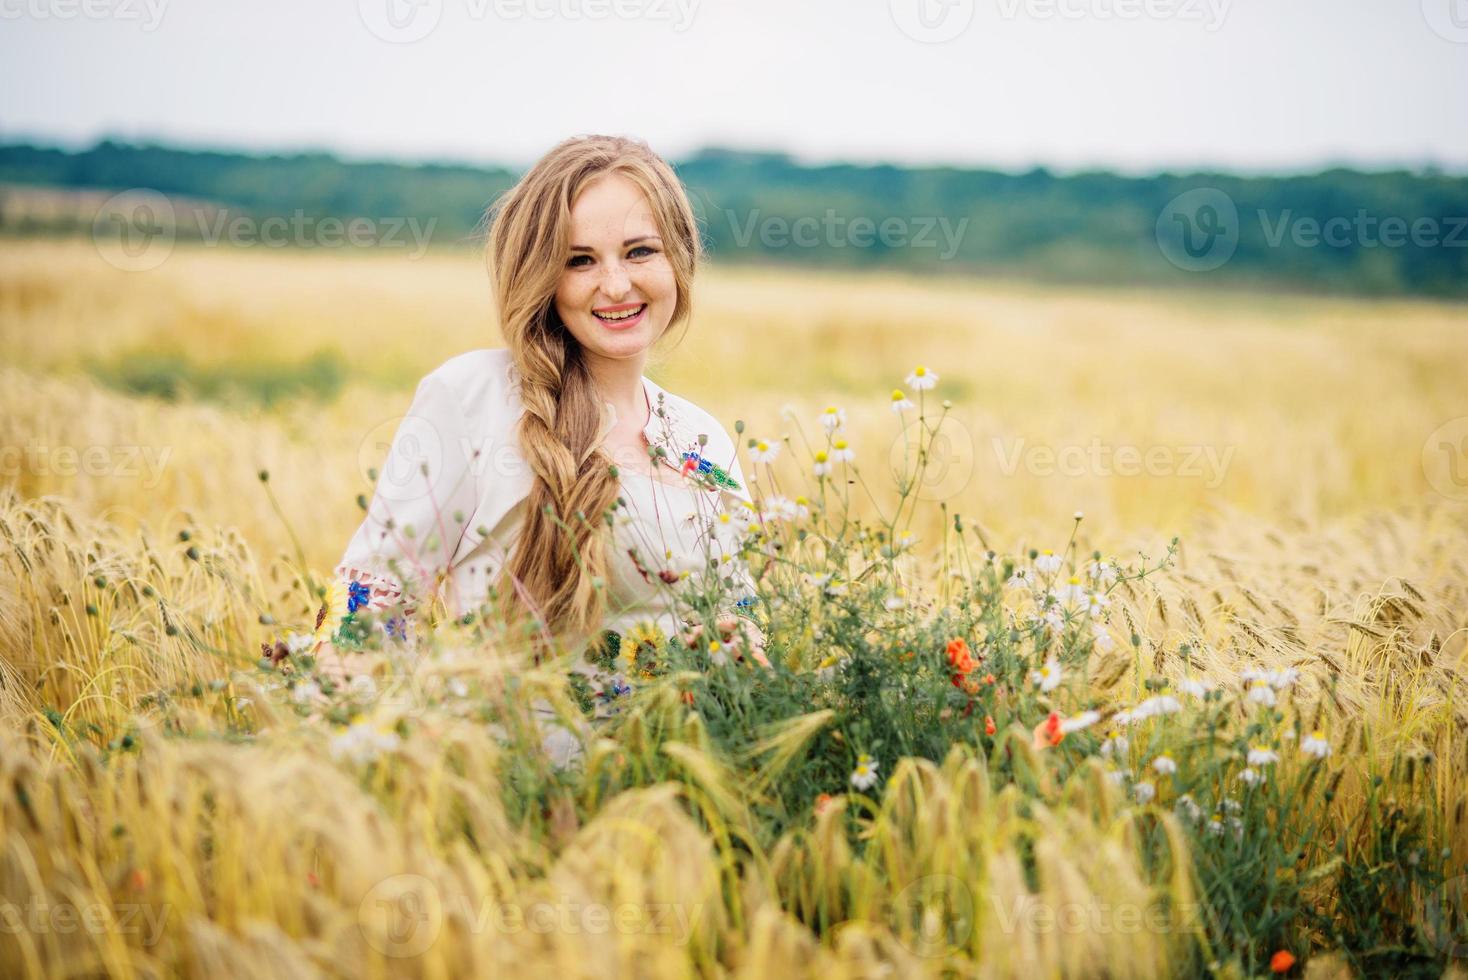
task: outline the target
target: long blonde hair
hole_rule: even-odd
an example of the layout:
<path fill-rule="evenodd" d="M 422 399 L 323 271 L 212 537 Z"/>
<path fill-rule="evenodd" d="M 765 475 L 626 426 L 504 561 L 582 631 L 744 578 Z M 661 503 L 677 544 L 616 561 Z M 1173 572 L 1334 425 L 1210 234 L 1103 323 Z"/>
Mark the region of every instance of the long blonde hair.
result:
<path fill-rule="evenodd" d="M 687 321 L 691 311 L 691 285 L 703 248 L 687 194 L 670 166 L 640 140 L 603 135 L 568 138 L 553 148 L 489 209 L 488 263 L 504 338 L 519 376 L 523 413 L 518 424 L 519 443 L 534 476 L 522 531 L 500 576 L 499 595 L 519 597 L 506 610 L 514 621 L 533 611 L 546 632 L 583 635 L 597 628 L 604 613 L 609 551 L 603 528 L 620 491 L 610 457 L 598 446 L 604 411 L 579 345 L 554 309 L 558 282 L 569 256 L 570 212 L 581 190 L 594 179 L 613 172 L 631 179 L 647 198 L 675 278 L 677 299 L 668 329 Z"/>

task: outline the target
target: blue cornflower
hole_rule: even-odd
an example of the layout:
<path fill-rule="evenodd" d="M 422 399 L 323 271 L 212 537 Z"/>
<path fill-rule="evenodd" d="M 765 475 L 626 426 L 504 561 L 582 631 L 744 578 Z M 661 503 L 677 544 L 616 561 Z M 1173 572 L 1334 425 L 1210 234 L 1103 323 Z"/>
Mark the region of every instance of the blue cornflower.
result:
<path fill-rule="evenodd" d="M 347 609 L 348 613 L 353 613 L 368 604 L 370 597 L 370 589 L 360 582 L 352 581 L 348 587 L 348 594 Z"/>
<path fill-rule="evenodd" d="M 684 461 L 683 472 L 686 476 L 693 469 L 696 462 L 697 473 L 707 478 L 716 486 L 739 491 L 740 485 L 728 473 L 711 461 L 692 451 L 682 452 L 682 457 Z"/>
<path fill-rule="evenodd" d="M 607 688 L 598 693 L 604 700 L 611 700 L 631 693 L 631 687 L 621 680 L 614 680 Z"/>

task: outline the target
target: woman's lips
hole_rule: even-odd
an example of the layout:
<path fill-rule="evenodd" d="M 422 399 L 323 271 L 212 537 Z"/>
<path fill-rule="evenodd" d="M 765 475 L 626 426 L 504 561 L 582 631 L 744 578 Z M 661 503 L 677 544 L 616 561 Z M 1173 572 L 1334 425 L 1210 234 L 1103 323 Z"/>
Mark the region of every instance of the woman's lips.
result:
<path fill-rule="evenodd" d="M 594 316 L 608 328 L 618 330 L 628 328 L 639 324 L 646 314 L 647 304 L 624 304 L 620 306 L 604 308 L 593 312 Z M 614 319 L 603 315 L 609 313 L 623 315 Z M 624 314 L 630 310 L 638 311 L 630 316 Z"/>

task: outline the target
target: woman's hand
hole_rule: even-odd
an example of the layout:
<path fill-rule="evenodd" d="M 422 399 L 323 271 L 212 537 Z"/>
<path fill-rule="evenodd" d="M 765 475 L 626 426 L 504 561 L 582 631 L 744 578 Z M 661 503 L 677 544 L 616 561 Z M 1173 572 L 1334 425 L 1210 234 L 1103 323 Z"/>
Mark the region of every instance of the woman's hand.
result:
<path fill-rule="evenodd" d="M 732 614 L 723 614 L 715 621 L 721 642 L 734 648 L 736 661 L 742 661 L 745 655 L 759 665 L 768 668 L 770 664 L 764 652 L 765 637 L 757 625 L 750 621 Z M 704 628 L 702 624 L 696 624 L 682 634 L 683 643 L 691 647 L 703 636 Z M 733 647 L 736 638 L 740 639 L 742 647 Z"/>
<path fill-rule="evenodd" d="M 317 674 L 339 685 L 345 685 L 355 671 L 348 666 L 348 657 L 353 654 L 344 654 L 336 649 L 330 640 L 324 640 L 315 652 Z"/>

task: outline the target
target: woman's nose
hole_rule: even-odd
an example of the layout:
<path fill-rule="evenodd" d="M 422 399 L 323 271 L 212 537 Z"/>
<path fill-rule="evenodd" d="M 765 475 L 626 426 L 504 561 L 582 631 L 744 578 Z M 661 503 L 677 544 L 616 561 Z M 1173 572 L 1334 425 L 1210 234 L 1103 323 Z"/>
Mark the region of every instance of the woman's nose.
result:
<path fill-rule="evenodd" d="M 630 280 L 624 267 L 620 264 L 612 263 L 603 266 L 604 271 L 601 286 L 602 291 L 613 301 L 618 301 L 630 290 Z"/>

